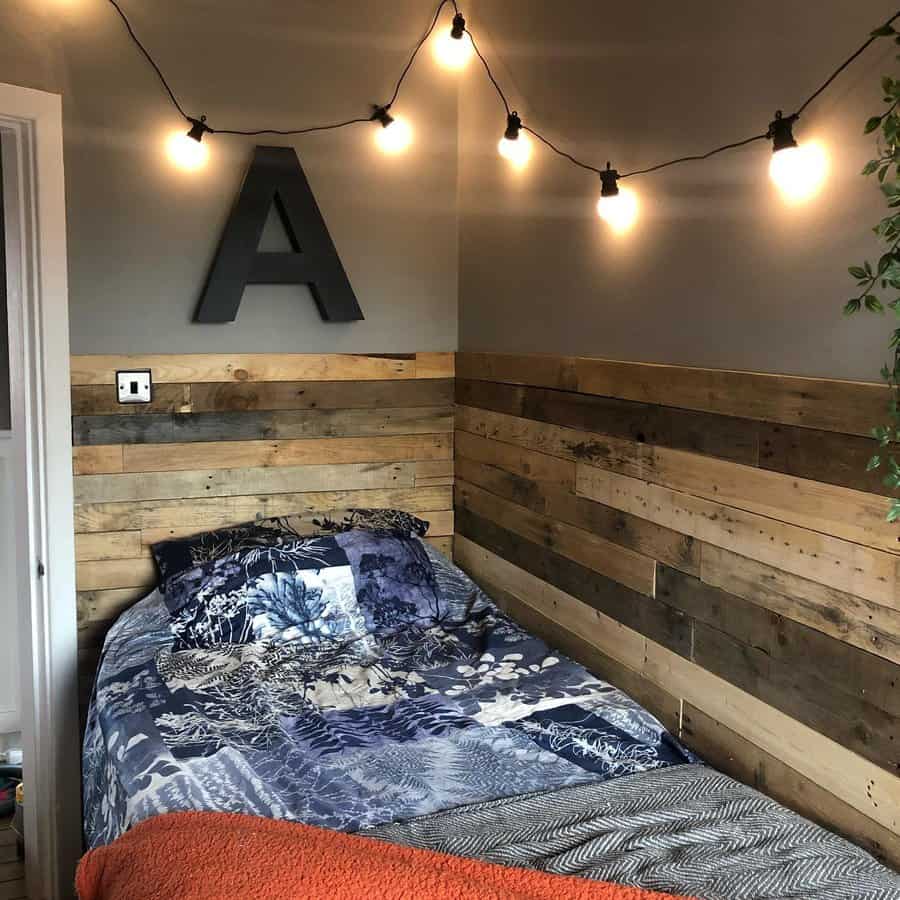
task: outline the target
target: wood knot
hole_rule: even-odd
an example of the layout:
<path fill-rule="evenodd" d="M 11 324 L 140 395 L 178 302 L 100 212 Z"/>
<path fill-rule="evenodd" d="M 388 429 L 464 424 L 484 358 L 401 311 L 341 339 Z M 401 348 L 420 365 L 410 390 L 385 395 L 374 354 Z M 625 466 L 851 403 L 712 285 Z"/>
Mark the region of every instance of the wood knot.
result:
<path fill-rule="evenodd" d="M 248 370 L 240 369 L 235 369 L 233 374 L 235 379 L 239 381 L 244 381 L 248 380 L 249 376 Z"/>

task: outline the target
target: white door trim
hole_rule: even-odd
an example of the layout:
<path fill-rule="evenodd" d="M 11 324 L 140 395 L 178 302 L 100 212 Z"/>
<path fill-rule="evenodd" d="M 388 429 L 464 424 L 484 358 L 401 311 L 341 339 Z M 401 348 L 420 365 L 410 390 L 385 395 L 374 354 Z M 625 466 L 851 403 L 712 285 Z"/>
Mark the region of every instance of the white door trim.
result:
<path fill-rule="evenodd" d="M 81 849 L 80 777 L 77 677 L 77 629 L 75 583 L 67 277 L 61 98 L 56 95 L 0 83 L 0 128 L 14 136 L 17 183 L 15 227 L 21 275 L 19 297 L 9 296 L 9 306 L 16 309 L 18 354 L 25 364 L 11 379 L 14 396 L 18 390 L 24 417 L 26 490 L 25 533 L 19 534 L 20 635 L 23 747 L 25 751 L 27 874 L 31 898 L 55 900 L 73 896 L 73 871 Z"/>

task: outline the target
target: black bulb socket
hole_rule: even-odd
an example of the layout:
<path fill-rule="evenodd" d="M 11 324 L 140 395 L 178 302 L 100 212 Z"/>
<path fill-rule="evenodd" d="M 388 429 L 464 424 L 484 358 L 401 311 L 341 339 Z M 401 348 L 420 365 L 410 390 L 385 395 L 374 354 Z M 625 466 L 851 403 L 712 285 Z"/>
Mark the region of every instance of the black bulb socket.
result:
<path fill-rule="evenodd" d="M 206 125 L 206 116 L 204 115 L 197 119 L 189 117 L 188 120 L 191 124 L 191 127 L 186 136 L 200 143 L 205 133 L 213 133 L 213 129 Z"/>
<path fill-rule="evenodd" d="M 451 37 L 455 39 L 462 39 L 466 29 L 466 21 L 462 14 L 457 12 L 452 21 L 451 33 Z"/>
<path fill-rule="evenodd" d="M 792 130 L 794 123 L 798 120 L 799 116 L 795 114 L 785 117 L 782 111 L 778 110 L 775 114 L 775 118 L 769 125 L 767 137 L 773 141 L 773 153 L 782 150 L 798 146 L 793 134 Z"/>
<path fill-rule="evenodd" d="M 507 119 L 507 125 L 504 136 L 507 140 L 517 140 L 519 136 L 519 133 L 523 126 L 520 118 L 515 111 L 508 114 Z"/>
<path fill-rule="evenodd" d="M 371 118 L 372 121 L 378 121 L 385 129 L 394 122 L 394 118 L 388 113 L 388 106 L 374 106 Z"/>
<path fill-rule="evenodd" d="M 600 172 L 601 184 L 601 197 L 608 197 L 617 196 L 619 192 L 617 181 L 620 176 L 616 170 L 612 169 L 608 160 L 606 169 Z"/>

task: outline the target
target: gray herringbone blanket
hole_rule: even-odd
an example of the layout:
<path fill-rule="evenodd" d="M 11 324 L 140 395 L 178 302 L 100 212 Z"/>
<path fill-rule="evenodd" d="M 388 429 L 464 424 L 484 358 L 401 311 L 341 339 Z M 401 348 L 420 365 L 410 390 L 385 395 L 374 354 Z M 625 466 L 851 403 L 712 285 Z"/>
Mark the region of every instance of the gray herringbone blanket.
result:
<path fill-rule="evenodd" d="M 756 791 L 703 765 L 682 765 L 600 783 L 509 798 L 464 807 L 366 831 L 368 835 L 404 844 L 505 864 L 717 900 L 900 900 L 900 878 L 864 851 L 790 811 Z"/>

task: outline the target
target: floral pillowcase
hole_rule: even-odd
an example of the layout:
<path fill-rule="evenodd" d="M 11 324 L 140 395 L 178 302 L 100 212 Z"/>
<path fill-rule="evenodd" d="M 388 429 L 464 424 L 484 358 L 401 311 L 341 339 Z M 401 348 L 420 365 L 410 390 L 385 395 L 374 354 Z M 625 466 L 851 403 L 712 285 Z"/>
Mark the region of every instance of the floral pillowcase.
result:
<path fill-rule="evenodd" d="M 354 577 L 348 557 L 332 535 L 264 547 L 253 547 L 208 561 L 171 577 L 164 598 L 170 613 L 170 624 L 175 640 L 172 650 L 207 648 L 224 643 L 243 644 L 258 641 L 316 644 L 327 642 L 346 644 L 358 642 L 363 651 L 368 638 L 368 629 L 357 601 Z"/>

